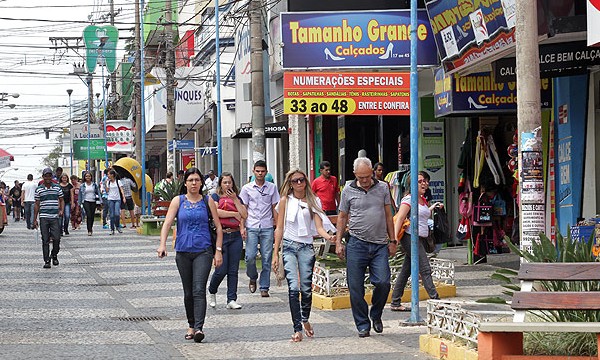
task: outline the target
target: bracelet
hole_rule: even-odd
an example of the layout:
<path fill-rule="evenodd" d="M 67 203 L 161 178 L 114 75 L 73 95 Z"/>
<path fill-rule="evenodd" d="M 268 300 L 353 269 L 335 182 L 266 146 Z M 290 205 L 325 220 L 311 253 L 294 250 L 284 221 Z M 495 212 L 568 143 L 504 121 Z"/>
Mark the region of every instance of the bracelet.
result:
<path fill-rule="evenodd" d="M 217 252 L 218 251 L 222 251 L 222 248 L 220 247 L 216 247 Z"/>
<path fill-rule="evenodd" d="M 396 240 L 389 240 L 389 243 L 392 243 L 396 245 L 398 244 L 398 241 Z"/>

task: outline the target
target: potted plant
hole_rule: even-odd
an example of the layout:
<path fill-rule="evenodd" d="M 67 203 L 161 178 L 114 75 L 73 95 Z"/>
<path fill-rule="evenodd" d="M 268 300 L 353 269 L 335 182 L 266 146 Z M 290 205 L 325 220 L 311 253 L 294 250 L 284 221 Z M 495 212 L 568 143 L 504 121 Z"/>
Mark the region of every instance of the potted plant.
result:
<path fill-rule="evenodd" d="M 171 183 L 164 180 L 160 181 L 154 188 L 154 195 L 157 200 L 153 211 L 155 216 L 165 216 L 169 206 L 172 199 L 180 194 L 181 182 L 175 179 Z"/>

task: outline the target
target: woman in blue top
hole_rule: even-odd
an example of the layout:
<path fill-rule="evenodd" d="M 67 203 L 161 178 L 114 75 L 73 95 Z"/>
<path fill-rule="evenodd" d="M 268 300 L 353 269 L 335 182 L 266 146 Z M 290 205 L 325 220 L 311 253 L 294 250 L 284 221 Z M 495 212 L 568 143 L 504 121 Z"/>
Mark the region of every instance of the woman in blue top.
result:
<path fill-rule="evenodd" d="M 204 185 L 204 178 L 199 170 L 193 167 L 185 172 L 180 194 L 172 200 L 162 227 L 159 246 L 157 250 L 159 258 L 167 257 L 166 242 L 169 231 L 175 218 L 177 218 L 177 225 L 175 249 L 176 253 L 176 263 L 182 282 L 184 293 L 184 304 L 188 321 L 188 328 L 185 339 L 201 342 L 204 338 L 203 327 L 205 319 L 207 303 L 206 298 L 206 287 L 212 263 L 218 268 L 223 263 L 222 248 L 223 234 L 216 206 L 212 198 L 204 199 L 201 190 Z M 216 249 L 213 249 L 208 221 L 208 212 L 210 210 L 217 230 Z M 206 208 L 207 203 L 210 209 Z"/>

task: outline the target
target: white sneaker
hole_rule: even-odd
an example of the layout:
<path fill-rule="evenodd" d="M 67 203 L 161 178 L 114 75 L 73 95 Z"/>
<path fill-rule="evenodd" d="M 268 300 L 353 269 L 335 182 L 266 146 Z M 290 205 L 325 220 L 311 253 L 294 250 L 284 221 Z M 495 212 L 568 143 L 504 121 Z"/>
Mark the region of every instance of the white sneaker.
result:
<path fill-rule="evenodd" d="M 236 302 L 235 300 L 231 300 L 227 305 L 227 308 L 230 309 L 240 309 L 243 307 L 237 303 Z"/>
<path fill-rule="evenodd" d="M 216 294 L 210 294 L 209 292 L 209 306 L 213 308 L 217 307 L 216 306 Z"/>

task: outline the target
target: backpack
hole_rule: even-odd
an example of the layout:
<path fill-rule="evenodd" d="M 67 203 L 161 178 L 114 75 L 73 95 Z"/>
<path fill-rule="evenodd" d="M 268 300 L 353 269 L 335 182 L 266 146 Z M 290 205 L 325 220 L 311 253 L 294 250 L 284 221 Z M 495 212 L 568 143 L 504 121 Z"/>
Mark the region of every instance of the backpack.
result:
<path fill-rule="evenodd" d="M 433 235 L 435 243 L 438 244 L 446 243 L 450 242 L 452 237 L 449 223 L 447 215 L 443 207 L 435 207 L 433 211 Z"/>

